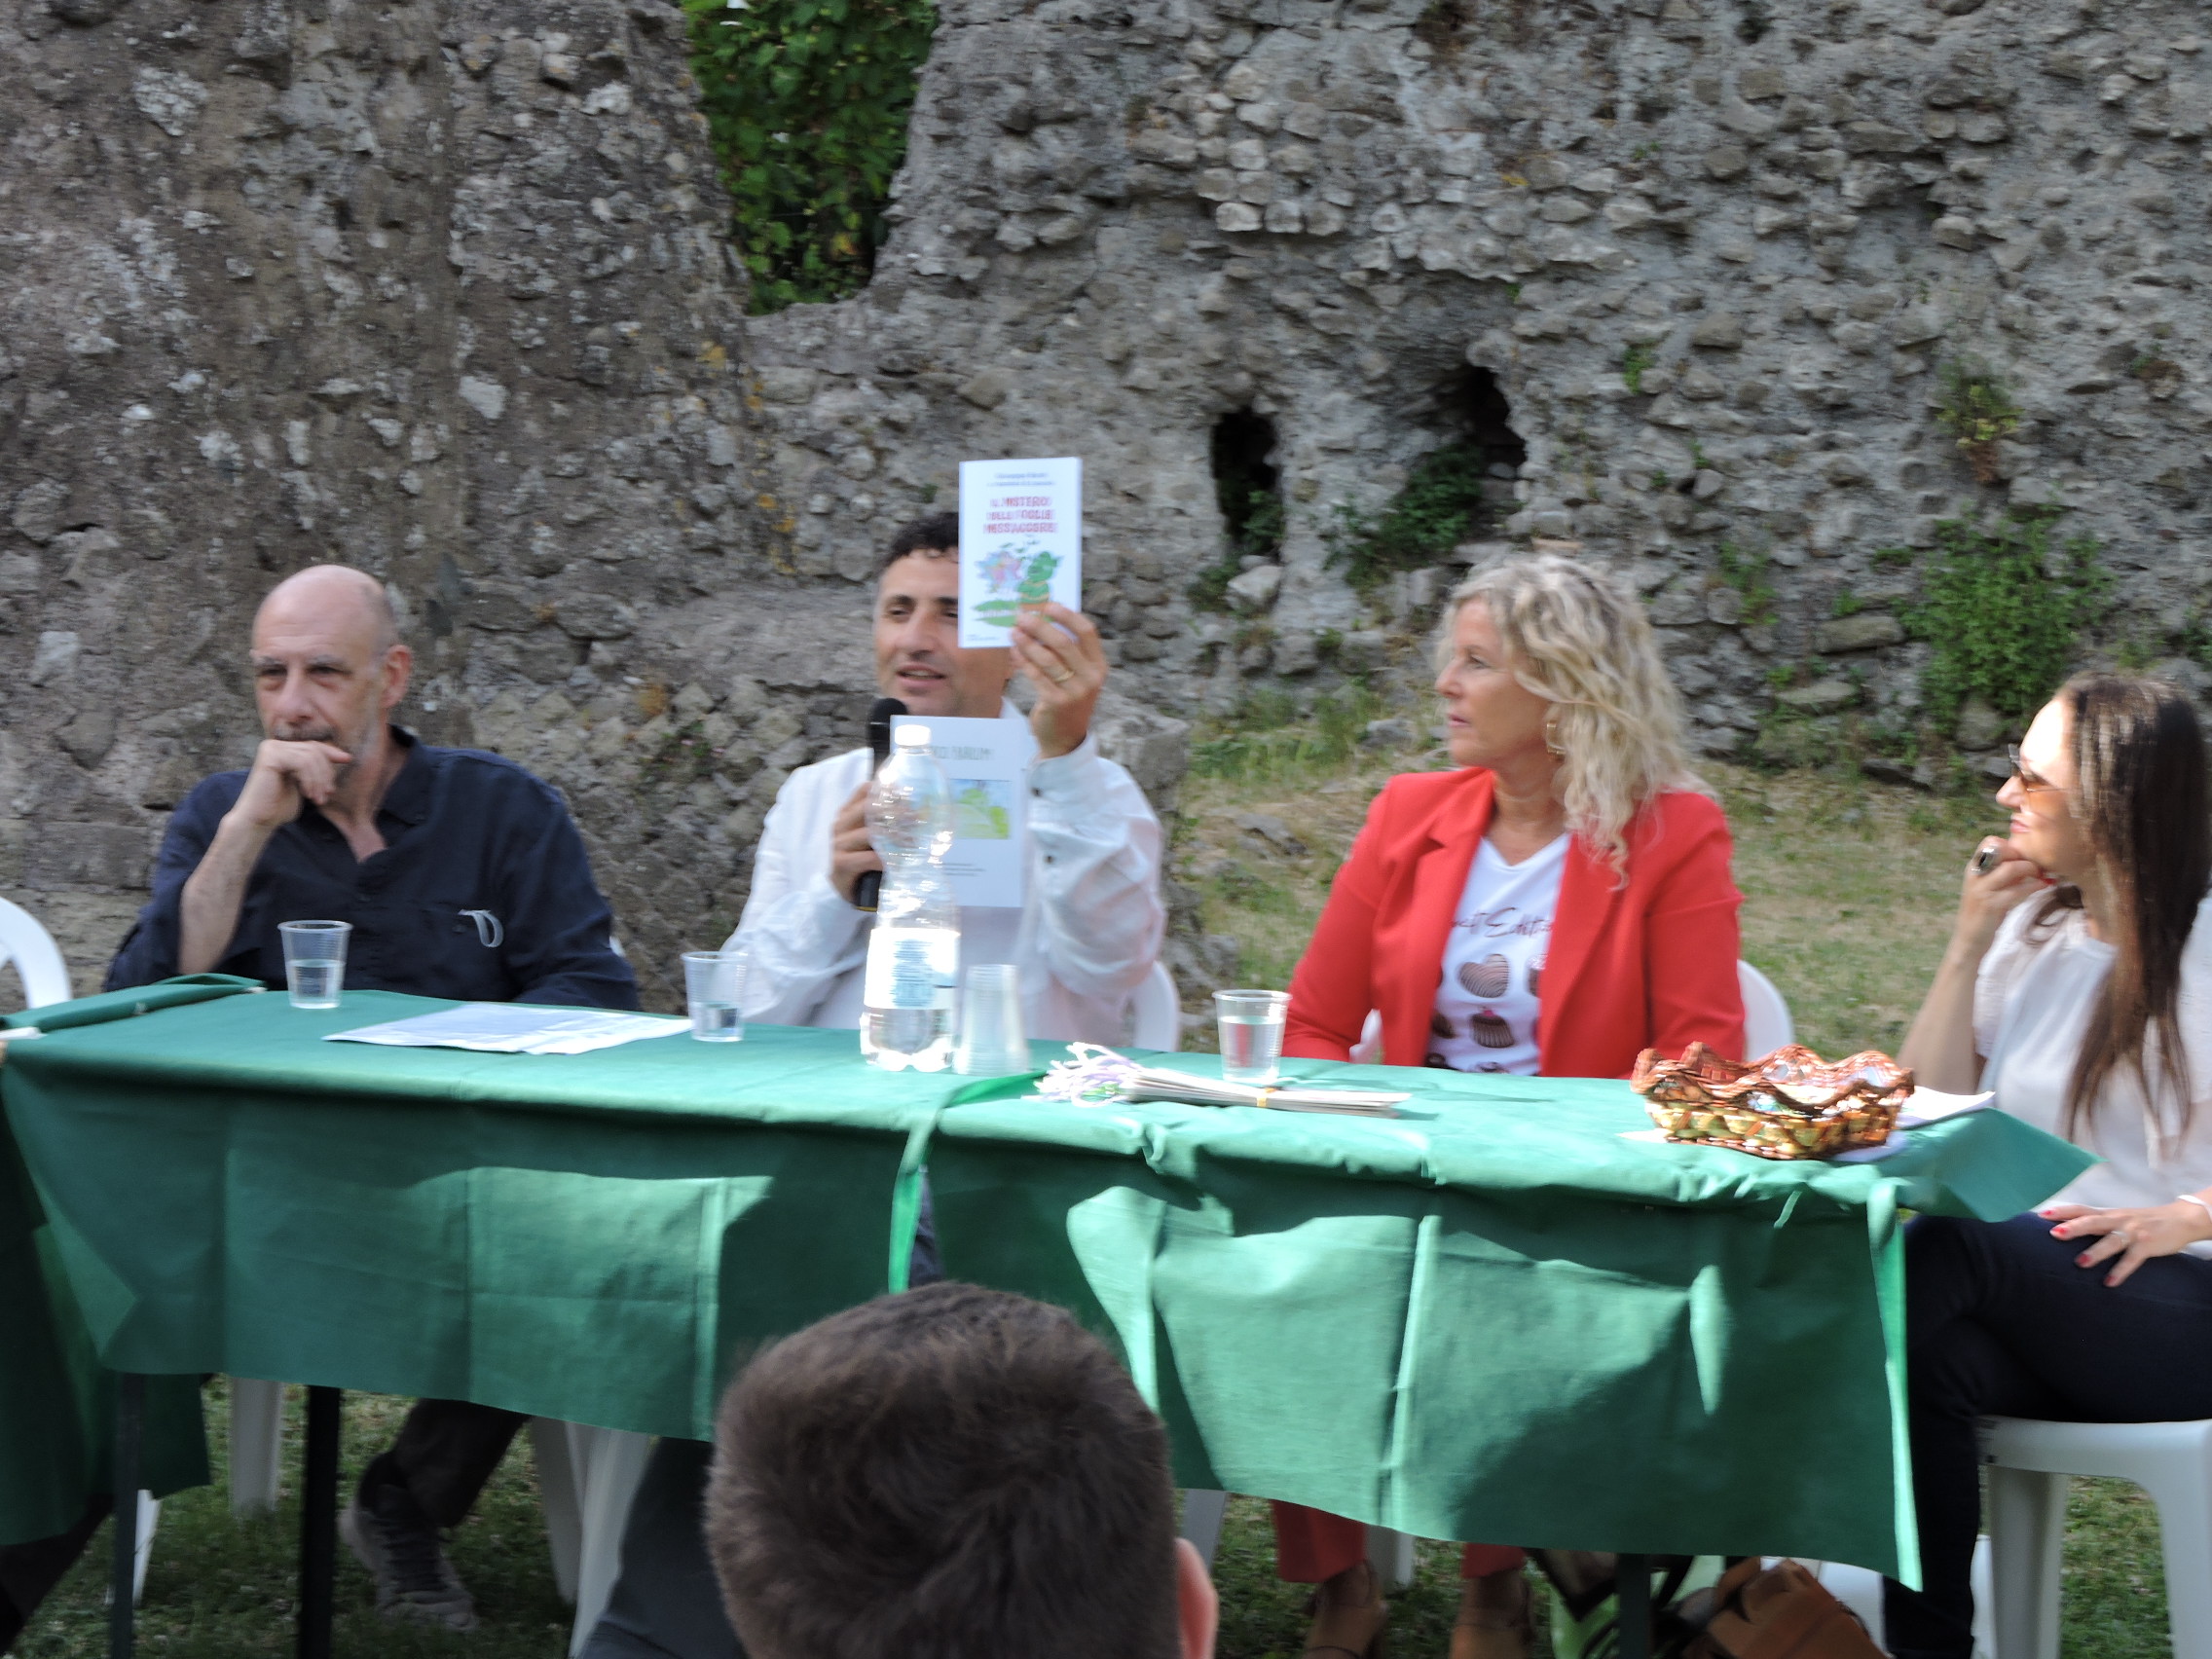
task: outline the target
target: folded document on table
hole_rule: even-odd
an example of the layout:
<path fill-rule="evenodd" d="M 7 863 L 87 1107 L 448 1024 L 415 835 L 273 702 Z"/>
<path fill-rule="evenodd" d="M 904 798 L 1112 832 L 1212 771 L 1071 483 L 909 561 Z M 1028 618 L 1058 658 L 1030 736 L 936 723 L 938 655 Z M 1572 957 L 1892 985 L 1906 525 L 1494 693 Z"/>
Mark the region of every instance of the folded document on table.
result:
<path fill-rule="evenodd" d="M 1151 1067 L 1094 1044 L 1071 1044 L 1072 1059 L 1055 1063 L 1038 1084 L 1039 1094 L 1082 1105 L 1094 1105 L 1113 1100 L 1172 1102 L 1204 1106 L 1246 1106 L 1281 1110 L 1394 1118 L 1396 1104 L 1410 1097 L 1407 1093 L 1318 1088 L 1296 1083 L 1273 1086 L 1255 1086 L 1208 1078 L 1161 1067 Z"/>
<path fill-rule="evenodd" d="M 483 1051 L 541 1054 L 579 1054 L 639 1040 L 668 1036 L 689 1029 L 686 1020 L 625 1013 L 580 1011 L 523 1004 L 469 1003 L 445 1011 L 326 1035 L 325 1040 L 400 1047 L 442 1047 Z"/>

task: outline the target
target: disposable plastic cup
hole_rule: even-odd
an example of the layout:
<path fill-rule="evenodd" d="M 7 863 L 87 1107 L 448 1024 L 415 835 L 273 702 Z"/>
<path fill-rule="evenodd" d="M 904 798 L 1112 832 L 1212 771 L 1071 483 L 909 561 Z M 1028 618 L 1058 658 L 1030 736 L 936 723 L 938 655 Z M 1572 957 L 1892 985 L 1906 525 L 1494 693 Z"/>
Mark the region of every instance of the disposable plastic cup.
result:
<path fill-rule="evenodd" d="M 683 959 L 692 1038 L 708 1042 L 739 1042 L 745 1036 L 741 1014 L 747 960 L 744 951 L 685 951 Z"/>
<path fill-rule="evenodd" d="M 290 1003 L 298 1009 L 324 1010 L 339 1008 L 351 923 L 330 920 L 304 920 L 279 923 Z"/>
<path fill-rule="evenodd" d="M 1270 990 L 1242 989 L 1214 992 L 1224 1081 L 1256 1086 L 1270 1085 L 1277 1081 L 1288 1001 L 1287 993 Z"/>
<path fill-rule="evenodd" d="M 965 970 L 959 1027 L 954 1055 L 954 1071 L 966 1076 L 1005 1076 L 1032 1070 L 1021 1011 L 1017 971 L 1012 964 L 977 964 Z"/>

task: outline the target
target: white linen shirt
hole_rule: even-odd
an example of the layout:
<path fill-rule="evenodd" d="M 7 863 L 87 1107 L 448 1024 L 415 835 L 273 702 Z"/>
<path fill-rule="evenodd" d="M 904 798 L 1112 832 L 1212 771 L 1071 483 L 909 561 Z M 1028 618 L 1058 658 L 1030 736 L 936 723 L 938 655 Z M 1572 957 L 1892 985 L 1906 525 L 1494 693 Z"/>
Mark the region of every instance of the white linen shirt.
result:
<path fill-rule="evenodd" d="M 1028 774 L 1026 903 L 1021 909 L 962 907 L 961 967 L 1001 961 L 1016 966 L 1030 1038 L 1121 1043 L 1131 996 L 1158 959 L 1166 918 L 1160 895 L 1161 829 L 1142 792 L 1124 768 L 1101 756 L 1089 736 L 1070 754 L 1033 762 Z M 870 915 L 857 909 L 831 886 L 831 829 L 838 810 L 870 774 L 871 755 L 865 747 L 799 769 L 788 777 L 762 826 L 750 897 L 727 947 L 751 953 L 742 1014 L 750 1021 L 858 1029 Z M 1023 719 L 1010 702 L 1001 718 Z"/>
<path fill-rule="evenodd" d="M 2067 911 L 2048 929 L 2030 929 L 2030 919 L 2042 903 L 2032 898 L 2007 915 L 1977 973 L 1974 1003 L 1975 1047 L 1986 1058 L 1980 1088 L 1996 1091 L 1995 1106 L 2055 1135 L 2064 1135 L 2066 1098 L 2090 1011 L 2111 968 L 2115 947 L 2091 937 L 2083 911 Z M 2177 1194 L 2212 1188 L 2212 897 L 2202 902 L 2183 952 L 2176 1009 L 2194 1102 L 2184 1132 L 2179 1102 L 2161 1093 L 2152 1113 L 2129 1066 L 2110 1073 L 2083 1145 L 2104 1158 L 2055 1197 L 2101 1209 L 2171 1203 Z M 2212 1240 L 2190 1245 L 2194 1255 L 2212 1257 Z M 2162 1073 L 2155 1063 L 2149 1069 L 2155 1086 L 2162 1086 Z"/>

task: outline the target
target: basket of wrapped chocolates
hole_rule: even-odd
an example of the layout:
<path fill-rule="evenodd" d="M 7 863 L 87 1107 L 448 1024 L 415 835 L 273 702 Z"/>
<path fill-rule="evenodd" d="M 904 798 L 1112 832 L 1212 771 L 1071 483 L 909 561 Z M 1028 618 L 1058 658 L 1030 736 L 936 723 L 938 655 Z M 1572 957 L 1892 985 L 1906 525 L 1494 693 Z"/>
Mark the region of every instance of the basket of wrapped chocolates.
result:
<path fill-rule="evenodd" d="M 1870 1050 L 1831 1063 L 1802 1046 L 1789 1045 L 1751 1063 L 1725 1060 L 1701 1043 L 1692 1043 L 1678 1060 L 1667 1060 L 1651 1049 L 1641 1053 L 1630 1084 L 1645 1100 L 1650 1117 L 1671 1141 L 1719 1146 L 1777 1160 L 1818 1159 L 1887 1141 L 1913 1088 L 1913 1074 L 1888 1055 Z"/>

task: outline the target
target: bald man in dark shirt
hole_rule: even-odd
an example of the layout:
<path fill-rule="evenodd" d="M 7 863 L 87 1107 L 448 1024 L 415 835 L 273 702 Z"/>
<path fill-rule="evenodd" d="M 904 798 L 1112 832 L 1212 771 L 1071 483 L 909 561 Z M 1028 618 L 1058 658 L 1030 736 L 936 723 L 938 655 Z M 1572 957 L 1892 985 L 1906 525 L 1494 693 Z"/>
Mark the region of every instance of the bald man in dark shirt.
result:
<path fill-rule="evenodd" d="M 250 768 L 205 779 L 175 811 L 157 865 L 154 894 L 108 973 L 110 989 L 215 970 L 285 984 L 278 923 L 313 917 L 352 923 L 346 985 L 460 999 L 636 1009 L 635 977 L 612 945 L 610 909 L 595 886 L 582 841 L 557 793 L 519 766 L 492 753 L 429 747 L 389 722 L 407 688 L 412 663 L 383 584 L 357 570 L 322 565 L 290 576 L 265 599 L 254 623 L 251 664 L 265 737 Z M 380 1610 L 461 1631 L 475 1626 L 474 1604 L 444 1556 L 439 1531 L 463 1520 L 525 1418 L 469 1401 L 418 1401 L 395 1446 L 371 1463 L 341 1528 L 376 1579 Z"/>

